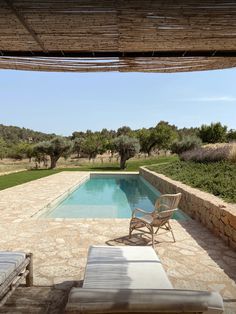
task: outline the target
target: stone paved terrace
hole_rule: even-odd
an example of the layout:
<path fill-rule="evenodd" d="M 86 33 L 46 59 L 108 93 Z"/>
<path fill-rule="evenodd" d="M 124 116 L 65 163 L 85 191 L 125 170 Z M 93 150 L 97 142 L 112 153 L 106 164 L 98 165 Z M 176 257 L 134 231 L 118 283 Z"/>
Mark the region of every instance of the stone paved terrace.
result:
<path fill-rule="evenodd" d="M 18 186 L 0 191 L 0 207 L 1 215 L 0 228 L 1 236 L 0 240 L 1 250 L 20 250 L 34 252 L 34 288 L 21 287 L 14 293 L 5 306 L 0 309 L 0 313 L 62 313 L 70 287 L 74 285 L 80 285 L 83 277 L 88 247 L 93 244 L 122 245 L 150 245 L 148 238 L 136 232 L 130 241 L 128 237 L 128 219 L 36 219 L 33 215 L 53 200 L 84 180 L 90 174 L 79 172 L 64 172 Z M 231 314 L 236 313 L 236 253 L 197 222 L 190 219 L 190 221 L 172 221 L 177 242 L 173 244 L 171 234 L 163 232 L 156 237 L 155 250 L 160 257 L 171 281 L 175 288 L 213 290 L 219 291 L 225 300 L 225 313 Z"/>

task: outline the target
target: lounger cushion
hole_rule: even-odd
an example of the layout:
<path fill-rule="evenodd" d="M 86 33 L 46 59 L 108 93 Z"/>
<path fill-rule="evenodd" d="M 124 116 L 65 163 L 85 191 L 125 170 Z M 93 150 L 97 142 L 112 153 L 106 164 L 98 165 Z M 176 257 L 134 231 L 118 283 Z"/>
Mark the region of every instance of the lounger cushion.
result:
<path fill-rule="evenodd" d="M 94 289 L 72 288 L 69 298 L 65 313 L 207 313 L 218 314 L 223 313 L 223 304 L 221 296 L 215 292 L 183 290 L 167 289 L 161 290 L 155 289 L 149 290 L 111 289 L 107 290 L 103 289 Z"/>
<path fill-rule="evenodd" d="M 3 284 L 3 283 L 12 272 L 24 261 L 26 257 L 25 253 L 20 252 L 16 252 L 0 251 L 0 285 Z"/>
<path fill-rule="evenodd" d="M 172 289 L 172 286 L 163 268 L 159 258 L 151 247 L 119 246 L 114 247 L 104 246 L 92 246 L 89 251 L 83 287 L 86 288 L 98 288 L 129 289 Z"/>

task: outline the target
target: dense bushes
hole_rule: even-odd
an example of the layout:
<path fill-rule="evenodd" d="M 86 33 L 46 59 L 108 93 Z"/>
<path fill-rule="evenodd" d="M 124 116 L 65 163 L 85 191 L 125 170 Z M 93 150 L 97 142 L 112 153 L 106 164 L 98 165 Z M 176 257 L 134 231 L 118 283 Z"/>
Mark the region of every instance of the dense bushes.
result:
<path fill-rule="evenodd" d="M 42 132 L 34 131 L 30 129 L 17 127 L 15 126 L 8 126 L 1 124 L 0 125 L 0 136 L 4 141 L 10 145 L 13 144 L 17 144 L 20 142 L 29 142 L 36 143 L 40 141 L 47 140 L 49 140 L 56 136 L 54 135 L 56 134 L 47 134 Z"/>
<path fill-rule="evenodd" d="M 236 130 L 231 129 L 231 130 L 228 131 L 227 136 L 227 141 L 230 142 L 236 142 Z"/>
<path fill-rule="evenodd" d="M 201 139 L 196 136 L 187 136 L 182 139 L 183 140 L 178 141 L 174 141 L 172 145 L 171 144 L 171 149 L 172 153 L 181 154 L 186 151 L 193 150 L 200 147 L 202 143 Z"/>
<path fill-rule="evenodd" d="M 149 169 L 168 176 L 175 180 L 177 180 L 189 185 L 211 193 L 222 198 L 226 201 L 236 203 L 236 164 L 227 161 L 211 163 L 198 163 L 192 162 L 178 161 L 164 164 L 149 166 Z"/>
<path fill-rule="evenodd" d="M 211 125 L 202 125 L 200 129 L 199 130 L 198 135 L 204 143 L 221 143 L 226 141 L 227 135 L 227 126 L 224 126 L 219 122 L 215 123 L 211 123 Z"/>

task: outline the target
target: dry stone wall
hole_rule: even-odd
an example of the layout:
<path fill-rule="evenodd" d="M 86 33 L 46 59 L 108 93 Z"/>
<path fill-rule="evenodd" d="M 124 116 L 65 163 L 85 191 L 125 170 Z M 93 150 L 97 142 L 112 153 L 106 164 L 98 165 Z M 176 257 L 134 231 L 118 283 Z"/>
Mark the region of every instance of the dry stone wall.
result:
<path fill-rule="evenodd" d="M 207 193 L 191 187 L 182 183 L 171 179 L 161 174 L 156 173 L 145 168 L 146 167 L 140 167 L 140 173 L 143 177 L 163 194 L 168 193 L 174 193 L 181 192 L 182 196 L 179 207 L 192 218 L 198 220 L 215 234 L 220 237 L 232 248 L 236 249 L 236 205 L 227 203 L 221 199 L 209 193 Z"/>

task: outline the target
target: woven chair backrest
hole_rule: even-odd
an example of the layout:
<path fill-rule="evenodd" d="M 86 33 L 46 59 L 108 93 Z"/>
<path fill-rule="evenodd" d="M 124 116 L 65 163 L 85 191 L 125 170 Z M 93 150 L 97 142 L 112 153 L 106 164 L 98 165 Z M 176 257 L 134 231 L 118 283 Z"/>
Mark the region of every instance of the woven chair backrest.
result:
<path fill-rule="evenodd" d="M 181 193 L 176 193 L 178 194 L 165 194 L 160 196 L 157 200 L 155 204 L 155 209 L 153 213 L 153 217 L 154 219 L 158 218 L 159 219 L 160 217 L 166 220 L 170 219 L 177 208 L 180 200 L 181 198 Z"/>

